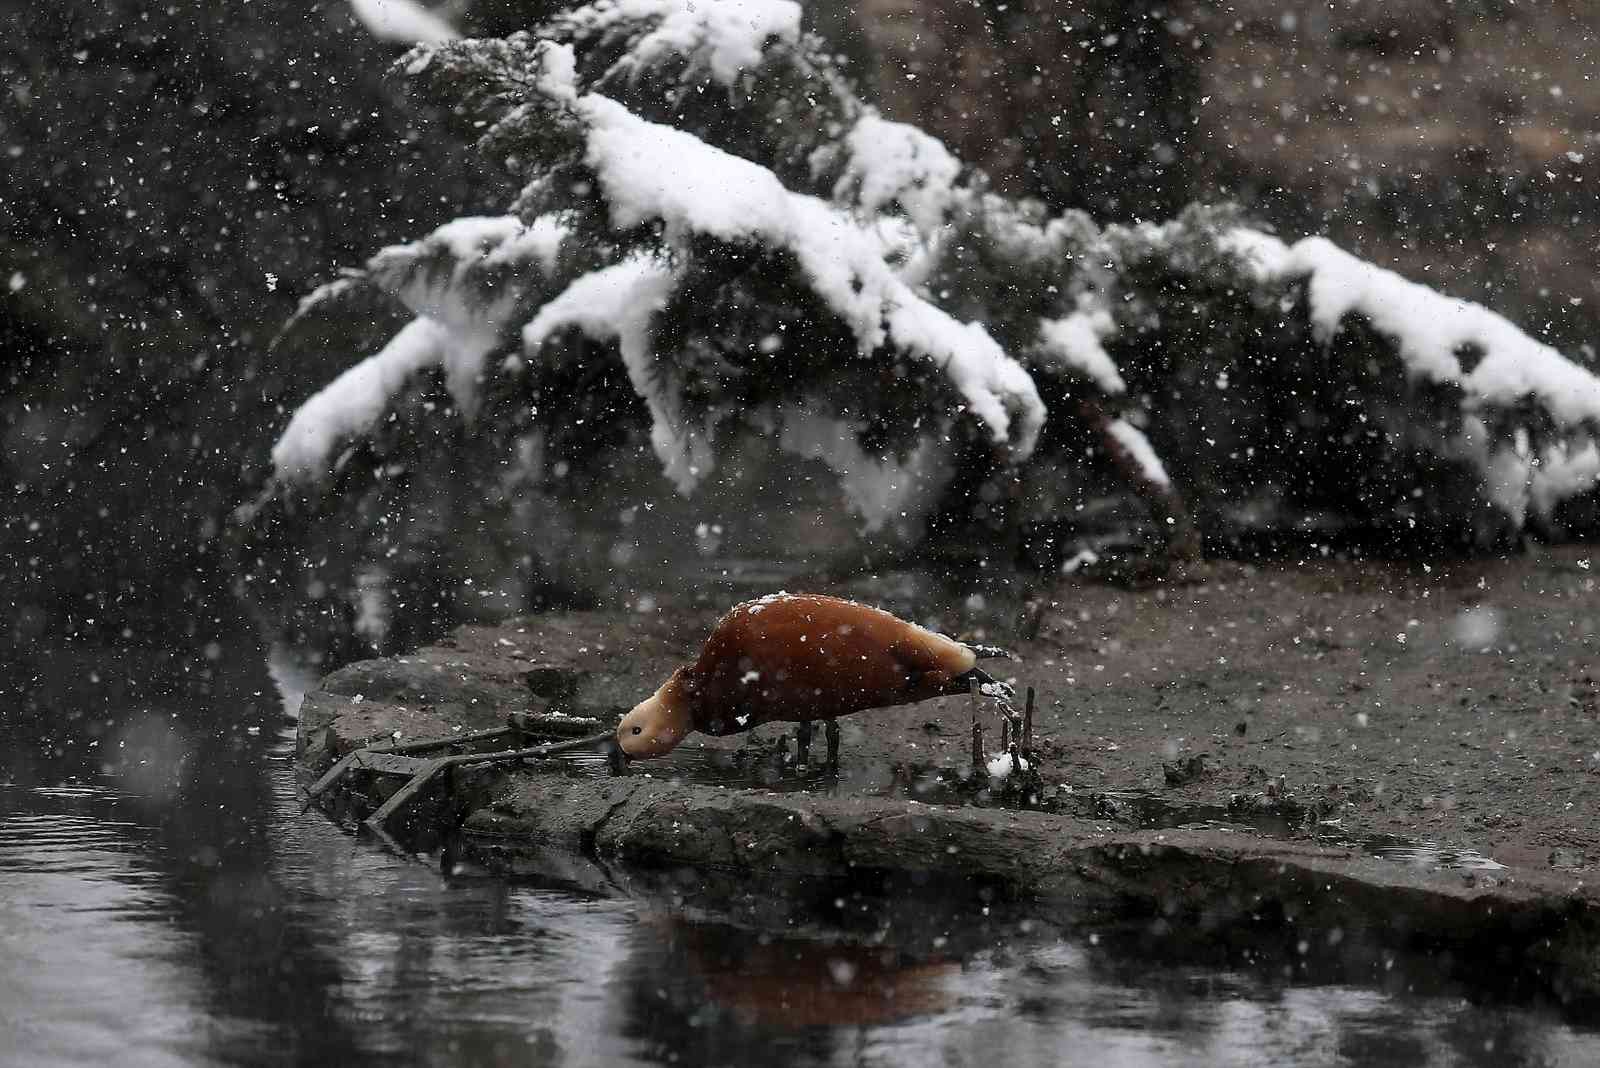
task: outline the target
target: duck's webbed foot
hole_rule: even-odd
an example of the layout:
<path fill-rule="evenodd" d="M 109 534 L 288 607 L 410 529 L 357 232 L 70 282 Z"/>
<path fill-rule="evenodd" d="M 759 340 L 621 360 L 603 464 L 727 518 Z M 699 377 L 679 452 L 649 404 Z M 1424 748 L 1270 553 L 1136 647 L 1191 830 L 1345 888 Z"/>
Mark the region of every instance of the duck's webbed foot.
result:
<path fill-rule="evenodd" d="M 975 667 L 960 677 L 966 684 L 975 697 L 980 696 L 992 699 L 1002 719 L 1004 733 L 1001 737 L 1020 741 L 1023 735 L 1024 717 L 1016 708 L 1017 691 L 1010 683 L 995 678 L 983 669 Z"/>

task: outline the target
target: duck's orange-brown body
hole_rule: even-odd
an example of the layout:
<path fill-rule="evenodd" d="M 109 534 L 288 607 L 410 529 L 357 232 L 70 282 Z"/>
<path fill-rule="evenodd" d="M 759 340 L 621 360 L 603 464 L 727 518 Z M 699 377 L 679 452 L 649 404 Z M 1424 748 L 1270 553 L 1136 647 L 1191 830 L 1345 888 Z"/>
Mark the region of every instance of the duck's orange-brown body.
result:
<path fill-rule="evenodd" d="M 961 644 L 875 608 L 830 596 L 780 594 L 736 606 L 711 632 L 697 661 L 675 676 L 675 685 L 689 705 L 695 729 L 713 735 L 735 733 L 766 722 L 823 720 L 864 710 L 915 702 L 950 693 L 953 680 L 975 666 L 975 654 Z"/>
<path fill-rule="evenodd" d="M 967 646 L 875 608 L 839 598 L 807 594 L 777 594 L 736 606 L 714 628 L 695 663 L 680 668 L 653 696 L 625 716 L 617 735 L 624 751 L 635 756 L 658 755 L 674 747 L 691 729 L 714 735 L 738 733 L 771 721 L 809 722 L 966 691 L 965 677 L 975 668 L 976 654 Z"/>

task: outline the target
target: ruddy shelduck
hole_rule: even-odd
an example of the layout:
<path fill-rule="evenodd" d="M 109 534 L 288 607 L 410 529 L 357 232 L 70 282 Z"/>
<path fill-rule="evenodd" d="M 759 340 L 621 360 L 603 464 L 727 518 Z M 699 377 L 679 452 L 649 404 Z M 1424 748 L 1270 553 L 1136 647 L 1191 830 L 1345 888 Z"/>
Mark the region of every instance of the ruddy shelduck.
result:
<path fill-rule="evenodd" d="M 837 755 L 837 716 L 968 692 L 972 681 L 994 682 L 976 663 L 980 657 L 1006 655 L 988 647 L 970 646 L 864 604 L 824 595 L 779 593 L 737 605 L 716 624 L 694 663 L 678 668 L 654 693 L 623 716 L 616 733 L 619 746 L 631 758 L 657 757 L 672 750 L 694 731 L 716 736 L 736 734 L 773 721 L 799 723 L 803 761 L 812 720 L 827 722 L 830 760 Z"/>

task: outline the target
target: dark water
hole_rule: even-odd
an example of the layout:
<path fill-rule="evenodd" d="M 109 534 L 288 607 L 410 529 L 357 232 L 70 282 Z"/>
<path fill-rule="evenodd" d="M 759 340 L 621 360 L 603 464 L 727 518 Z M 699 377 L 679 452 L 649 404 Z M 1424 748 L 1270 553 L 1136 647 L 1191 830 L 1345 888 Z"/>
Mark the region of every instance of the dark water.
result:
<path fill-rule="evenodd" d="M 1315 947 L 1235 947 L 1210 960 L 1168 951 L 1150 928 L 1060 929 L 963 900 L 845 895 L 819 908 L 817 923 L 761 932 L 739 907 L 724 915 L 673 907 L 666 899 L 511 882 L 468 871 L 450 877 L 391 855 L 300 809 L 287 759 L 291 722 L 284 709 L 310 676 L 281 649 L 275 656 L 243 640 L 188 653 L 66 650 L 27 666 L 25 696 L 8 689 L 0 733 L 0 1062 L 8 1065 L 409 1064 L 471 1065 L 702 1064 L 1082 1064 L 1105 1068 L 1178 1065 L 1592 1065 L 1600 1062 L 1600 1037 L 1537 1007 L 1480 1006 L 1429 974 L 1428 961 L 1393 958 L 1367 969 L 1346 966 Z"/>

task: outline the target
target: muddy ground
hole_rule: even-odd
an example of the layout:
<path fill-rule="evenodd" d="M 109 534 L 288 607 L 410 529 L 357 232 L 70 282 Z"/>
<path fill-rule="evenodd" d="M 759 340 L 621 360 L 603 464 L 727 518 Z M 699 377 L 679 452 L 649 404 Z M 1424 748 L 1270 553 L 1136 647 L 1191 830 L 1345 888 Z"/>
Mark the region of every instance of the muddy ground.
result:
<path fill-rule="evenodd" d="M 1600 598 L 1587 550 L 1560 547 L 1503 560 L 1426 564 L 1332 561 L 1210 565 L 1195 581 L 1128 590 L 1069 575 L 1051 590 L 1012 576 L 957 589 L 908 572 L 845 583 L 790 582 L 863 598 L 954 634 L 1015 648 L 1014 681 L 1037 689 L 1036 744 L 1043 779 L 1021 795 L 983 789 L 970 775 L 972 702 L 957 697 L 845 719 L 841 768 L 794 767 L 784 731 L 772 726 L 739 738 L 703 739 L 612 779 L 597 756 L 458 778 L 451 799 L 417 810 L 421 821 L 460 821 L 479 858 L 509 868 L 530 852 L 574 858 L 571 864 L 627 869 L 804 878 L 913 871 L 975 880 L 1047 902 L 1123 901 L 1162 911 L 1192 910 L 1217 926 L 1273 914 L 1329 931 L 1360 927 L 1513 956 L 1566 998 L 1600 996 L 1600 902 L 1593 870 L 1600 865 L 1600 673 L 1594 657 Z M 460 630 L 444 643 L 407 656 L 352 665 L 328 678 L 302 711 L 301 761 L 308 774 L 364 743 L 434 737 L 500 724 L 512 709 L 553 709 L 608 720 L 642 697 L 695 649 L 722 609 L 763 586 L 723 582 L 691 594 L 656 591 L 624 611 L 540 616 Z M 395 786 L 354 775 L 342 803 L 364 812 Z M 1050 602 L 1030 639 L 1025 601 Z M 980 708 L 993 747 L 998 720 Z"/>

